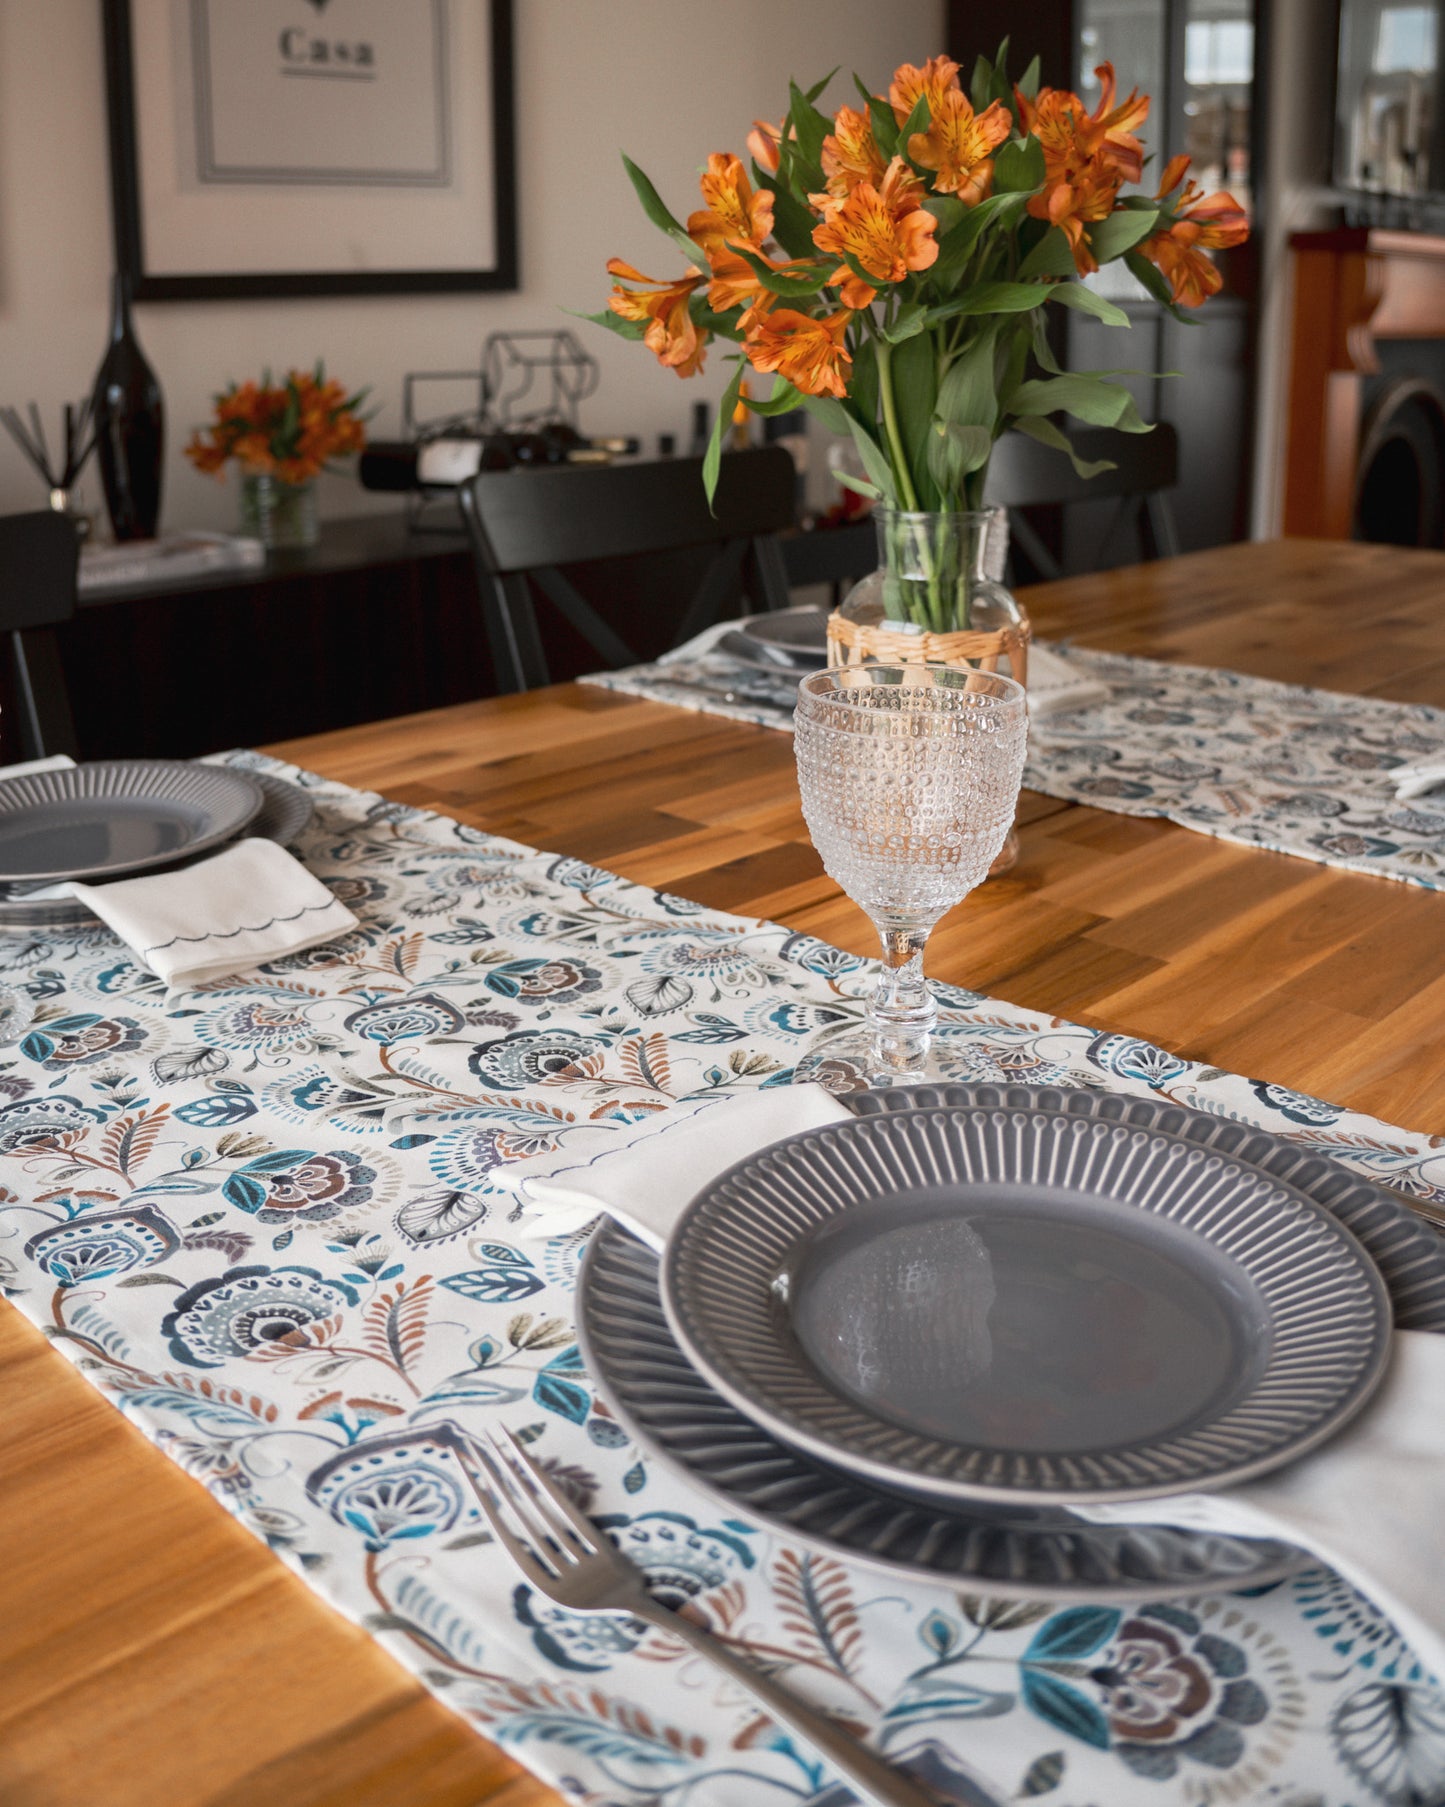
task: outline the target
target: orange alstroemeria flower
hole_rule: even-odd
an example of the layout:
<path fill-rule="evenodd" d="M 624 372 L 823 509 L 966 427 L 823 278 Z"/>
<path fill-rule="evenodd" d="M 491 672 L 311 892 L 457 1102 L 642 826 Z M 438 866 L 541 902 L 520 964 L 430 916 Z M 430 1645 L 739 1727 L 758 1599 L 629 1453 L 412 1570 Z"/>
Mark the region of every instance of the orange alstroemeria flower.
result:
<path fill-rule="evenodd" d="M 1116 82 L 1112 66 L 1106 62 L 1097 69 L 1102 94 L 1095 112 L 1089 114 L 1082 100 L 1069 90 L 1042 89 L 1033 101 L 1016 91 L 1022 129 L 1039 141 L 1045 159 L 1045 184 L 1041 193 L 1028 200 L 1028 214 L 1060 227 L 1068 237 L 1078 272 L 1083 276 L 1099 268 L 1087 241 L 1087 227 L 1109 217 L 1124 181 L 1137 181 L 1142 171 L 1143 148 L 1133 131 L 1146 120 L 1150 102 L 1134 90 L 1124 102 L 1115 105 Z"/>
<path fill-rule="evenodd" d="M 705 346 L 688 309 L 689 298 L 705 279 L 701 271 L 691 264 L 683 277 L 669 284 L 650 278 L 616 257 L 607 263 L 608 274 L 625 281 L 649 286 L 630 290 L 616 284 L 608 303 L 610 310 L 625 319 L 648 323 L 643 340 L 663 365 L 675 370 L 680 377 L 688 377 L 703 369 Z"/>
<path fill-rule="evenodd" d="M 1047 181 L 1054 182 L 1098 156 L 1121 180 L 1138 183 L 1142 175 L 1143 147 L 1135 133 L 1147 120 L 1151 100 L 1135 90 L 1116 107 L 1117 82 L 1111 63 L 1103 63 L 1095 70 L 1101 86 L 1100 102 L 1091 115 L 1078 95 L 1068 90 L 1042 89 L 1032 102 L 1020 90 L 1015 91 L 1022 131 L 1038 138 L 1044 153 Z"/>
<path fill-rule="evenodd" d="M 755 119 L 746 139 L 747 148 L 760 169 L 772 174 L 778 171 L 780 159 L 780 149 L 785 121 L 775 125 L 767 121 Z M 790 128 L 787 136 L 791 142 L 796 136 L 795 130 Z"/>
<path fill-rule="evenodd" d="M 943 90 L 934 109 L 926 132 L 911 135 L 907 154 L 919 165 L 935 172 L 934 187 L 938 192 L 955 195 L 966 207 L 986 198 L 992 186 L 993 165 L 990 153 L 1010 135 L 1014 123 L 1008 108 L 996 100 L 982 114 L 976 114 L 969 98 L 957 88 Z"/>
<path fill-rule="evenodd" d="M 709 257 L 741 242 L 756 250 L 773 229 L 773 193 L 767 189 L 754 192 L 740 160 L 730 153 L 712 153 L 700 182 L 705 208 L 688 216 L 687 233 Z"/>
<path fill-rule="evenodd" d="M 884 176 L 888 164 L 875 140 L 870 119 L 866 113 L 844 105 L 835 116 L 833 132 L 823 139 L 821 158 L 828 195 L 843 200 L 863 181 L 878 187 Z"/>
<path fill-rule="evenodd" d="M 1169 283 L 1173 301 L 1180 306 L 1198 307 L 1222 286 L 1222 275 L 1206 251 L 1239 245 L 1248 237 L 1249 217 L 1229 193 L 1221 191 L 1207 196 L 1191 180 L 1171 204 L 1174 217 L 1166 228 L 1150 236 L 1139 247 L 1143 255 L 1155 264 Z M 1165 199 L 1182 182 L 1190 160 L 1185 156 L 1174 158 L 1167 167 L 1156 198 Z"/>
<path fill-rule="evenodd" d="M 888 98 L 899 126 L 905 123 L 921 95 L 927 95 L 931 114 L 937 115 L 943 105 L 943 96 L 950 91 L 959 91 L 959 64 L 944 56 L 929 58 L 922 68 L 906 63 L 897 69 L 890 85 Z"/>
<path fill-rule="evenodd" d="M 937 259 L 936 218 L 921 206 L 922 185 L 901 157 L 893 158 L 879 186 L 860 181 L 842 202 L 827 196 L 809 197 L 825 209 L 825 219 L 813 232 L 813 242 L 824 253 L 840 256 L 846 252 L 867 272 L 885 284 L 902 281 L 909 273 L 928 269 Z M 857 311 L 870 305 L 877 293 L 843 262 L 829 281 L 841 284 L 840 295 L 846 306 Z"/>
<path fill-rule="evenodd" d="M 743 344 L 749 363 L 760 372 L 777 372 L 804 394 L 846 397 L 848 385 L 842 368 L 852 362 L 843 337 L 853 314 L 845 308 L 822 320 L 788 308 L 778 307 L 761 320 Z"/>

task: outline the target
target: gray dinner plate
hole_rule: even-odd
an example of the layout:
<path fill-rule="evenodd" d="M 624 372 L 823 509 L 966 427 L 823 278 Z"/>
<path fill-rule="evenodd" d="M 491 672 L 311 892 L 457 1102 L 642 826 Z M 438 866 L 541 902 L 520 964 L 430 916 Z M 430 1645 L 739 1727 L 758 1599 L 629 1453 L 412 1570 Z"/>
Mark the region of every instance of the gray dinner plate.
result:
<path fill-rule="evenodd" d="M 794 658 L 819 663 L 826 662 L 828 611 L 810 607 L 795 607 L 754 616 L 739 623 L 737 633 L 770 649 L 778 649 Z"/>
<path fill-rule="evenodd" d="M 866 1116 L 789 1138 L 740 1163 L 700 1192 L 676 1225 L 664 1256 L 661 1287 L 670 1325 L 695 1366 L 738 1408 L 813 1457 L 935 1502 L 1005 1507 L 1133 1501 L 1234 1484 L 1293 1460 L 1339 1429 L 1366 1401 L 1383 1374 L 1390 1348 L 1390 1301 L 1378 1269 L 1347 1228 L 1293 1185 L 1181 1136 L 1029 1104 L 983 1108 L 946 1105 Z"/>
<path fill-rule="evenodd" d="M 0 884 L 0 931 L 35 932 L 100 922 L 82 900 L 74 897 L 36 898 L 33 891 L 48 887 L 29 884 Z M 268 773 L 252 772 L 247 775 L 259 786 L 264 797 L 259 811 L 244 828 L 247 836 L 270 839 L 283 846 L 290 844 L 309 822 L 315 810 L 311 798 L 301 787 Z M 175 862 L 177 869 L 190 863 L 189 859 Z M 152 868 L 153 873 L 169 868 Z"/>
<path fill-rule="evenodd" d="M 249 775 L 233 768 L 170 760 L 97 761 L 0 779 L 0 881 L 51 881 L 113 878 L 167 864 L 233 838 L 261 811 L 262 787 Z"/>
<path fill-rule="evenodd" d="M 1005 1597 L 1032 1599 L 1149 1599 L 1256 1587 L 1279 1579 L 1307 1561 L 1288 1544 L 1151 1526 L 1094 1526 L 1060 1510 L 1005 1515 L 935 1508 L 822 1464 L 782 1442 L 723 1399 L 693 1367 L 669 1330 L 660 1295 L 657 1256 L 605 1219 L 591 1237 L 577 1292 L 582 1356 L 600 1394 L 626 1430 L 650 1457 L 731 1510 L 792 1540 L 865 1566 Z M 924 1109 L 1033 1106 L 1168 1132 L 1285 1178 L 1352 1229 L 1385 1278 L 1398 1327 L 1445 1333 L 1445 1239 L 1428 1230 L 1403 1204 L 1328 1159 L 1260 1130 L 1158 1100 L 1068 1089 L 958 1085 L 853 1094 L 846 1102 L 860 1116 Z"/>

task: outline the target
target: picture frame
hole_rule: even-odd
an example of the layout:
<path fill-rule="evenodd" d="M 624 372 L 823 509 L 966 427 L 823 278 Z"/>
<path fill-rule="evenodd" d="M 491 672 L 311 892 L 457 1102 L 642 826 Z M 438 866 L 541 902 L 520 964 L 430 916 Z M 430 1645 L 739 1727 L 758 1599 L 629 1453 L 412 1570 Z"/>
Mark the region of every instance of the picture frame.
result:
<path fill-rule="evenodd" d="M 116 266 L 136 301 L 176 301 L 516 290 L 518 283 L 512 0 L 102 0 Z"/>

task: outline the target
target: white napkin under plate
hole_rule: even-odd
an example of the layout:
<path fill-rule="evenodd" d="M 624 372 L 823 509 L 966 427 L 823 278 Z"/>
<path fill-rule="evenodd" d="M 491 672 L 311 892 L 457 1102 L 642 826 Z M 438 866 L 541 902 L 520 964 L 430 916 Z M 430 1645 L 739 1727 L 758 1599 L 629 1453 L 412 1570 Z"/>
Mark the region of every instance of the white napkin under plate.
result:
<path fill-rule="evenodd" d="M 1396 1331 L 1391 1368 L 1380 1390 L 1361 1416 L 1323 1447 L 1265 1478 L 1225 1491 L 1074 1510 L 1096 1521 L 1171 1524 L 1290 1541 L 1332 1566 L 1392 1619 L 1425 1666 L 1445 1683 L 1445 1536 L 1441 1532 L 1445 1453 L 1445 1335 Z M 820 1085 L 761 1090 L 743 1098 L 686 1103 L 585 1145 L 572 1137 L 564 1153 L 523 1161 L 503 1173 L 522 1205 L 524 1221 L 540 1233 L 564 1234 L 606 1212 L 659 1251 L 684 1208 L 702 1187 L 738 1161 L 789 1134 L 843 1120 L 851 1114 Z"/>
<path fill-rule="evenodd" d="M 1397 767 L 1390 771 L 1389 777 L 1395 786 L 1395 797 L 1397 801 L 1409 801 L 1427 794 L 1445 782 L 1445 761 L 1437 759 Z"/>
<path fill-rule="evenodd" d="M 100 884 L 71 883 L 64 888 L 102 918 L 156 975 L 172 985 L 193 984 L 240 971 L 343 935 L 358 926 L 356 917 L 294 857 L 272 841 L 250 837 L 179 870 Z"/>

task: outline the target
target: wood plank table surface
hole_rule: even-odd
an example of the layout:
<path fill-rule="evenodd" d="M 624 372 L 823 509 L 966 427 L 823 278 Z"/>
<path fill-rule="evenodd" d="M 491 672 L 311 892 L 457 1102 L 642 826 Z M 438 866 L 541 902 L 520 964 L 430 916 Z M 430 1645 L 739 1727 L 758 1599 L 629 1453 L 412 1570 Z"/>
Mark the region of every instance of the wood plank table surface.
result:
<path fill-rule="evenodd" d="M 370 1637 L 341 1620 L 91 1389 L 13 1309 L 0 1322 L 0 1802 L 6 1807 L 178 1807 L 549 1807 L 558 1800 L 427 1695 Z M 932 974 L 1079 1022 L 1147 1037 L 1183 1054 L 1343 1102 L 1410 1128 L 1445 1134 L 1445 896 L 1221 842 L 1162 821 L 1129 818 L 1026 793 L 1018 867 L 971 897 L 935 931 L 927 959 Z M 867 922 L 823 874 L 802 825 L 788 735 L 571 684 L 317 737 L 270 749 L 316 771 L 728 910 L 774 918 L 864 954 L 876 951 Z M 1025 598 L 1039 633 L 1085 644 L 1401 700 L 1445 704 L 1445 555 L 1355 544 L 1283 542 L 1238 546 L 1035 588 Z"/>

